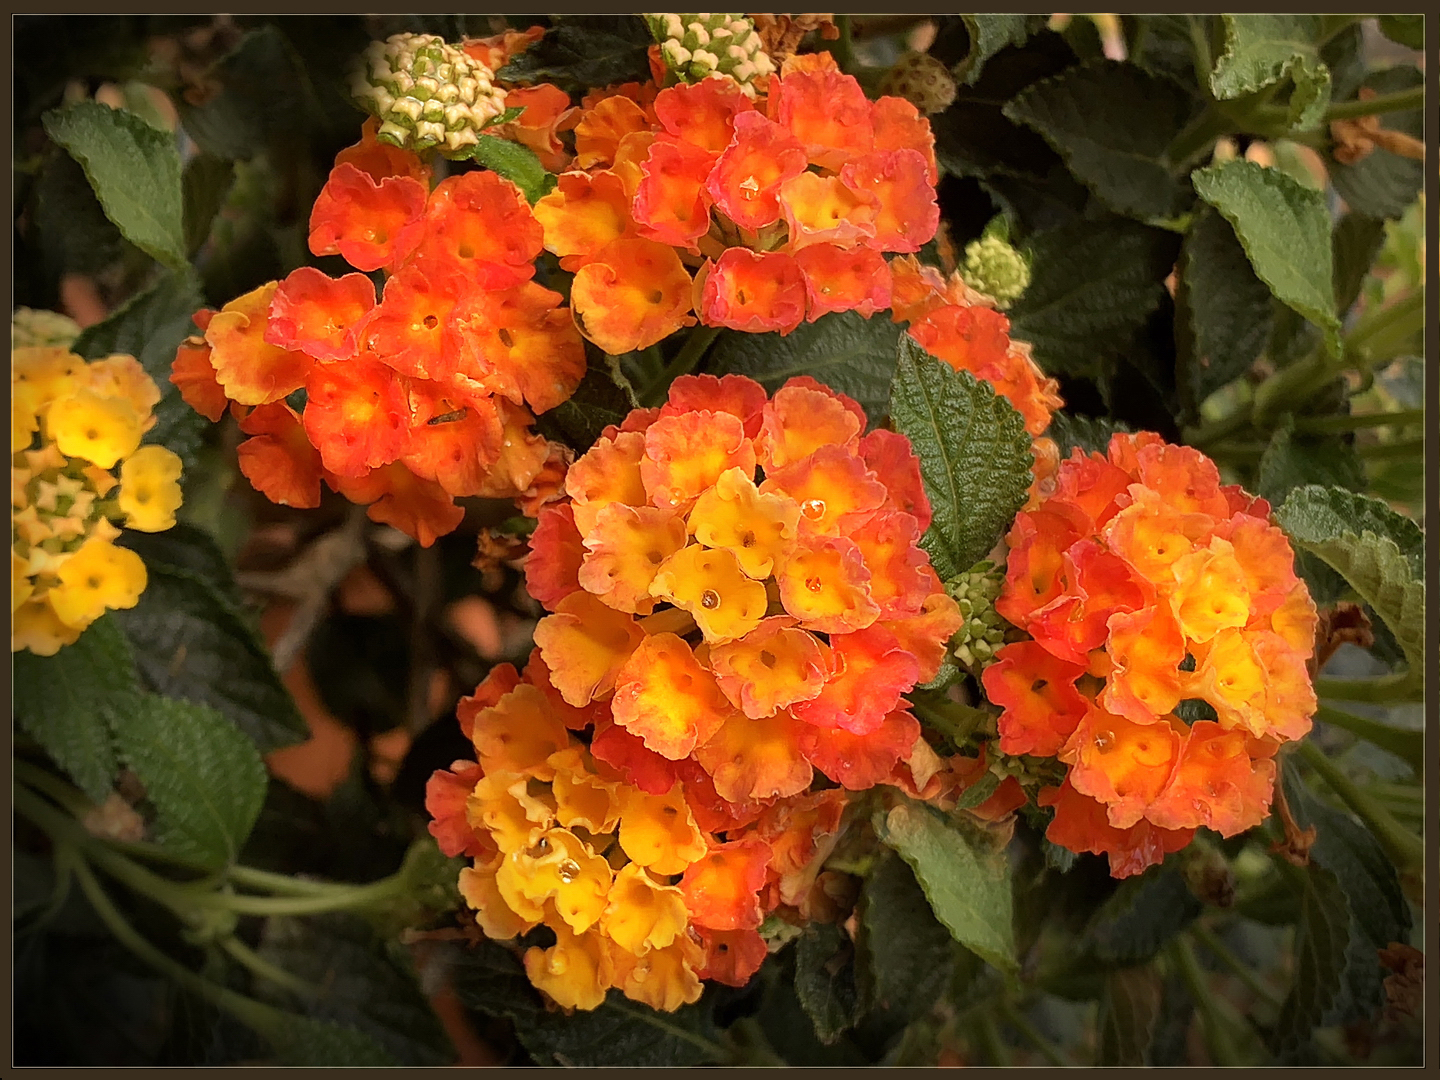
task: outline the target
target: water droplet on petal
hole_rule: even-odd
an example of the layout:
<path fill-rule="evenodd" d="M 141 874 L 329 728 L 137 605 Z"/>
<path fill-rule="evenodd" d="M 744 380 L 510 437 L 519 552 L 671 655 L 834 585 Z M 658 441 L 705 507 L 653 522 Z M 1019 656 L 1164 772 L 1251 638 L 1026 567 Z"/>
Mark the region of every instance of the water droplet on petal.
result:
<path fill-rule="evenodd" d="M 819 577 L 812 577 L 807 579 L 805 583 L 807 588 L 812 592 L 820 592 L 823 587 L 823 583 Z"/>
<path fill-rule="evenodd" d="M 563 975 L 568 969 L 568 959 L 561 953 L 557 951 L 551 954 L 547 967 L 550 974 L 555 975 Z"/>
<path fill-rule="evenodd" d="M 558 875 L 563 882 L 570 883 L 580 876 L 581 869 L 577 862 L 572 859 L 566 859 L 560 863 L 557 870 Z"/>
<path fill-rule="evenodd" d="M 702 594 L 700 598 L 700 602 L 702 607 L 708 610 L 715 610 L 720 604 L 720 597 L 718 593 L 713 590 L 706 589 Z"/>
<path fill-rule="evenodd" d="M 817 520 L 825 514 L 826 509 L 826 505 L 824 501 L 819 499 L 811 499 L 801 503 L 801 511 L 804 516 L 812 521 Z"/>
<path fill-rule="evenodd" d="M 1112 746 L 1114 742 L 1114 737 L 1113 732 L 1107 731 L 1102 731 L 1096 733 L 1093 739 L 1093 744 L 1096 749 L 1103 753 L 1108 751 Z"/>

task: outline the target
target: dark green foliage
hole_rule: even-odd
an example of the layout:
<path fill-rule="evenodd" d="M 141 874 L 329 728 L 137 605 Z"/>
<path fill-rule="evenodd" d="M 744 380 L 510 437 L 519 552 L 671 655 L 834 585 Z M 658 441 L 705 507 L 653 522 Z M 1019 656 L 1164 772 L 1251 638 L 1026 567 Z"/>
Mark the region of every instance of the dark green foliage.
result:
<path fill-rule="evenodd" d="M 633 14 L 597 17 L 552 17 L 553 25 L 541 42 L 514 58 L 497 74 L 500 79 L 527 85 L 548 81 L 573 94 L 582 94 L 589 89 L 630 81 L 646 81 L 649 77 L 647 51 L 653 40 L 643 20 Z"/>
<path fill-rule="evenodd" d="M 1149 868 L 1139 876 L 1127 879 L 1094 915 L 1085 933 L 1085 940 L 1097 959 L 1109 964 L 1133 965 L 1151 958 L 1174 936 L 1199 915 L 1202 905 L 1191 892 L 1176 861 L 1172 859 L 1163 864 Z"/>

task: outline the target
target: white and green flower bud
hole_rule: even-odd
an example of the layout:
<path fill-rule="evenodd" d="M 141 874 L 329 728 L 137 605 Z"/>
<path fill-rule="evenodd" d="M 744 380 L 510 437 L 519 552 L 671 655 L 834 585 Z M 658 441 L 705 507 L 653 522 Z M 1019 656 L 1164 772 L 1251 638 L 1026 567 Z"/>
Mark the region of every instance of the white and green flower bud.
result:
<path fill-rule="evenodd" d="M 67 316 L 53 311 L 21 307 L 12 312 L 12 349 L 49 346 L 70 347 L 82 331 L 80 326 Z"/>
<path fill-rule="evenodd" d="M 1024 293 L 1030 282 L 1031 274 L 1029 265 L 1023 254 L 1001 237 L 989 234 L 966 245 L 964 264 L 959 268 L 961 276 L 968 286 L 993 298 L 1001 309 L 1007 308 Z"/>
<path fill-rule="evenodd" d="M 732 78 L 749 97 L 756 97 L 755 79 L 774 73 L 774 64 L 766 53 L 750 19 L 738 13 L 651 13 L 644 16 L 656 41 L 672 82 L 694 83 L 704 78 L 720 76 Z"/>
<path fill-rule="evenodd" d="M 995 652 L 1004 644 L 1008 623 L 995 611 L 994 604 L 1003 587 L 1004 573 L 985 560 L 946 583 L 945 588 L 959 608 L 963 622 L 951 641 L 953 653 L 968 669 L 977 674 L 994 659 Z"/>
<path fill-rule="evenodd" d="M 944 110 L 954 101 L 957 93 L 954 77 L 945 64 L 926 53 L 908 52 L 886 74 L 879 87 L 881 95 L 901 97 L 911 102 L 922 114 L 933 114 Z"/>
<path fill-rule="evenodd" d="M 351 92 L 357 103 L 381 121 L 376 139 L 419 152 L 435 147 L 450 156 L 478 143 L 479 132 L 505 110 L 505 91 L 493 85 L 494 73 L 483 63 L 435 35 L 396 34 L 383 41 L 373 42 L 357 59 L 351 75 Z"/>

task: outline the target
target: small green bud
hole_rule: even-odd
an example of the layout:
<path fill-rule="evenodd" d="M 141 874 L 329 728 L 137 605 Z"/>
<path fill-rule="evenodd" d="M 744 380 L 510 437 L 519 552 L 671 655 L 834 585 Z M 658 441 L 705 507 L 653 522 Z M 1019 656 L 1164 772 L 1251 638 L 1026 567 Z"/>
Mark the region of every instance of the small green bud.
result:
<path fill-rule="evenodd" d="M 505 91 L 493 85 L 494 74 L 487 66 L 435 35 L 393 34 L 383 42 L 375 41 L 357 58 L 351 77 L 351 93 L 359 105 L 382 121 L 376 139 L 419 152 L 436 146 L 447 155 L 459 154 L 477 143 L 479 132 L 505 110 Z"/>
<path fill-rule="evenodd" d="M 80 326 L 65 315 L 51 311 L 21 307 L 12 312 L 12 348 L 53 346 L 70 347 L 82 332 Z"/>
<path fill-rule="evenodd" d="M 966 246 L 964 263 L 960 268 L 961 276 L 970 287 L 993 298 L 1002 309 L 1007 308 L 1024 293 L 1030 282 L 1030 268 L 1023 254 L 999 236 L 982 236 Z"/>
<path fill-rule="evenodd" d="M 881 95 L 901 97 L 911 102 L 921 113 L 930 114 L 941 112 L 954 102 L 957 91 L 954 77 L 943 63 L 926 53 L 911 52 L 904 55 L 886 74 L 879 86 Z"/>
<path fill-rule="evenodd" d="M 1008 624 L 993 608 L 1004 584 L 1004 573 L 988 561 L 983 561 L 945 584 L 946 591 L 955 600 L 963 619 L 962 625 L 951 640 L 953 655 L 975 674 L 993 661 L 995 653 L 1004 643 Z"/>
<path fill-rule="evenodd" d="M 724 76 L 734 80 L 749 97 L 755 97 L 757 93 L 754 80 L 774 72 L 774 64 L 766 53 L 750 19 L 739 13 L 650 13 L 644 15 L 669 73 L 669 82 L 694 83 L 708 77 Z"/>

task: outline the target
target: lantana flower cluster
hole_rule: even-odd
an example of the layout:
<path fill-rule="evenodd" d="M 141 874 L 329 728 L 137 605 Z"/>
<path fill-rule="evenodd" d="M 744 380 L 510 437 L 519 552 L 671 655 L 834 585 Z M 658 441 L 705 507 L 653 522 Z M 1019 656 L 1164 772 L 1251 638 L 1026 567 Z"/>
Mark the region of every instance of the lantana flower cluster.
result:
<path fill-rule="evenodd" d="M 116 522 L 140 531 L 157 532 L 173 527 L 181 500 L 181 460 L 165 447 L 141 444 L 144 434 L 157 423 L 152 410 L 161 398 L 157 387 L 134 357 L 120 354 L 90 363 L 61 345 L 12 349 L 12 652 L 26 649 L 47 657 L 72 642 L 108 609 L 133 608 L 147 584 L 146 566 L 136 553 L 113 542 L 122 534 Z"/>
<path fill-rule="evenodd" d="M 760 385 L 742 376 L 677 378 L 664 407 L 635 410 L 568 469 L 565 500 L 542 508 L 525 567 L 528 591 L 552 612 L 538 625 L 527 685 L 468 722 L 480 757 L 480 771 L 435 781 L 471 789 L 470 827 L 486 826 L 500 862 L 482 886 L 480 862 L 466 885 L 486 933 L 548 921 L 563 957 L 533 950 L 526 961 L 533 981 L 561 1003 L 594 1008 L 604 991 L 589 973 L 610 969 L 627 994 L 668 1009 L 700 992 L 690 975 L 744 983 L 765 954 L 756 930 L 764 912 L 785 904 L 803 911 L 819 868 L 815 821 L 834 833 L 848 793 L 890 783 L 922 798 L 958 784 L 927 745 L 903 695 L 936 674 L 961 615 L 916 543 L 931 518 L 916 459 L 905 437 L 880 428 L 867 434 L 859 405 L 804 376 L 792 379 L 769 399 Z M 474 776 L 495 772 L 486 757 L 516 752 L 551 731 L 529 779 L 495 781 L 515 802 L 509 818 L 541 831 L 512 841 Z M 544 899 L 589 874 L 595 883 L 583 917 L 541 917 Z M 592 792 L 611 783 L 621 794 L 599 799 L 578 834 L 563 815 L 561 787 Z M 605 926 L 653 925 L 667 905 L 675 910 L 656 940 Z M 654 982 L 622 974 L 650 947 L 658 960 L 637 970 L 670 972 Z M 566 728 L 586 735 L 584 753 L 562 735 Z M 573 833 L 542 833 L 552 818 Z M 551 784 L 552 813 L 535 781 Z M 573 936 L 600 925 L 589 946 Z M 521 886 L 545 865 L 552 877 Z M 572 982 L 584 969 L 583 995 Z M 699 941 L 679 936 L 688 924 Z"/>
<path fill-rule="evenodd" d="M 1282 743 L 1305 736 L 1317 703 L 1306 664 L 1313 652 L 1317 614 L 1305 584 L 1293 571 L 1294 553 L 1284 533 L 1269 521 L 1270 506 L 1236 486 L 1222 486 L 1215 464 L 1195 449 L 1166 443 L 1155 433 L 1113 435 L 1106 455 L 1076 451 L 1058 467 L 1053 494 L 1018 515 L 1010 534 L 1007 579 L 995 608 L 1033 639 L 1004 645 L 982 677 L 987 697 L 1000 707 L 998 748 L 1003 754 L 1058 758 L 1068 769 L 1062 784 L 1040 792 L 1040 804 L 1055 807 L 1047 838 L 1071 850 L 1108 854 L 1112 875 L 1128 877 L 1186 845 L 1201 826 L 1227 837 L 1257 825 L 1268 813 L 1275 775 L 1274 755 Z M 1207 707 L 1213 719 L 1182 720 L 1175 711 L 1183 702 L 1192 718 Z"/>
<path fill-rule="evenodd" d="M 570 300 L 584 335 L 612 355 L 644 349 L 694 322 L 744 331 L 786 333 L 827 313 L 852 310 L 868 316 L 891 305 L 891 274 L 885 253 L 914 253 L 936 233 L 939 211 L 934 188 L 938 175 L 930 126 L 913 105 L 899 98 L 867 99 L 856 78 L 839 72 L 828 52 L 791 58 L 769 81 L 766 97 L 755 101 L 731 78 L 719 76 L 657 90 L 653 83 L 623 85 L 587 95 L 575 128 L 575 165 L 535 207 L 546 245 L 575 276 Z"/>
<path fill-rule="evenodd" d="M 181 345 L 171 375 L 189 403 L 213 421 L 230 408 L 249 437 L 239 448 L 241 472 L 272 501 L 296 507 L 318 506 L 321 480 L 352 501 L 369 505 L 369 517 L 402 530 L 426 545 L 457 527 L 464 514 L 454 499 L 467 496 L 518 497 L 562 466 L 566 451 L 532 432 L 534 416 L 570 397 L 586 369 L 584 346 L 560 295 L 533 281 L 542 230 L 518 188 L 495 173 L 481 170 L 453 174 L 431 188 L 431 169 L 414 154 L 377 141 L 373 119 L 359 143 L 341 152 L 310 216 L 309 246 L 316 255 L 340 255 L 359 272 L 333 278 L 309 266 L 194 318 L 203 335 Z M 380 297 L 369 273 L 386 275 Z"/>
<path fill-rule="evenodd" d="M 480 929 L 491 940 L 506 941 L 527 934 L 524 964 L 531 982 L 563 1008 L 595 1009 L 613 988 L 658 1010 L 671 1011 L 700 997 L 703 979 L 744 986 L 768 954 L 760 926 L 769 913 L 784 909 L 796 922 L 827 908 L 827 882 L 820 869 L 840 838 L 849 794 L 843 787 L 736 808 L 719 797 L 707 775 L 693 760 L 678 763 L 683 776 L 664 785 L 635 783 L 596 750 L 596 733 L 606 721 L 604 703 L 573 707 L 555 689 L 538 648 L 522 673 L 500 664 L 458 709 L 460 723 L 477 754 L 433 775 L 426 789 L 431 831 L 444 853 L 473 860 L 460 874 L 458 886 Z"/>

